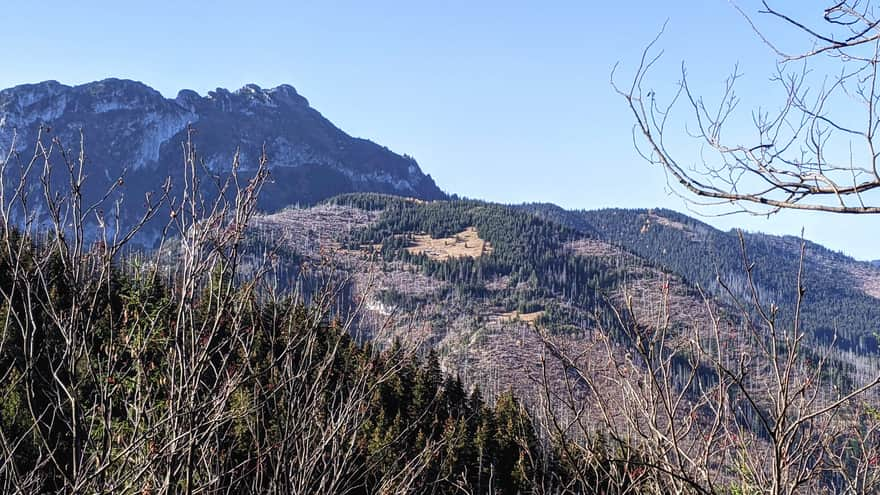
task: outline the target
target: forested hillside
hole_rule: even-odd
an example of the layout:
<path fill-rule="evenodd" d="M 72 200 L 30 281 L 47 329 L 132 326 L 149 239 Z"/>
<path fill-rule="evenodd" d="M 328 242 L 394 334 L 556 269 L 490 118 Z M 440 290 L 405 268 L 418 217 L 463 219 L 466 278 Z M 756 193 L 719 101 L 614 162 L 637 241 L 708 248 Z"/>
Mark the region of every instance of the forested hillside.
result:
<path fill-rule="evenodd" d="M 291 276 L 302 276 L 300 265 L 319 262 L 320 255 L 339 245 L 336 268 L 349 275 L 338 279 L 349 281 L 349 299 L 365 298 L 369 313 L 394 315 L 396 324 L 382 330 L 400 336 L 415 327 L 428 334 L 448 367 L 476 377 L 510 368 L 499 354 L 481 355 L 476 349 L 503 347 L 535 338 L 535 328 L 576 339 L 594 335 L 595 329 L 627 346 L 633 344 L 621 329 L 628 324 L 656 326 L 659 312 L 668 312 L 668 320 L 682 328 L 710 326 L 713 318 L 734 330 L 744 322 L 736 306 L 750 297 L 750 282 L 757 288 L 764 304 L 777 306 L 779 325 L 790 325 L 797 299 L 799 244 L 795 239 L 779 240 L 751 234 L 745 237 L 748 258 L 754 261 L 753 278 L 745 276 L 739 236 L 720 233 L 683 216 L 668 218 L 653 213 L 632 233 L 626 212 L 583 213 L 544 209 L 536 215 L 521 208 L 476 201 L 424 202 L 373 194 L 337 196 L 318 208 L 290 210 L 258 220 L 257 246 L 266 244 L 285 253 Z M 808 257 L 800 324 L 807 332 L 809 347 L 819 349 L 833 341 L 837 349 L 863 355 L 875 354 L 871 321 L 876 313 L 874 298 L 837 280 L 827 280 L 835 262 L 856 264 L 847 258 L 820 250 L 826 265 Z M 844 385 L 857 366 L 848 358 L 833 355 L 826 363 Z M 512 371 L 501 382 L 519 387 L 530 379 Z M 365 323 L 363 333 L 374 336 L 378 330 Z M 783 251 L 769 241 L 788 242 Z M 707 303 L 714 316 L 703 311 Z M 807 244 L 807 250 L 822 248 Z M 617 309 L 633 304 L 622 313 Z"/>
<path fill-rule="evenodd" d="M 259 196 L 271 177 L 262 161 L 257 170 L 211 185 L 224 194 L 201 194 L 194 143 L 185 146 L 185 193 L 164 218 L 148 205 L 148 217 L 165 224 L 157 249 L 143 250 L 129 243 L 137 232 L 115 232 L 112 223 L 90 233 L 89 218 L 103 219 L 105 205 L 86 201 L 75 177 L 62 194 L 0 196 L 0 313 L 6 318 L 0 340 L 0 488 L 9 492 L 167 493 L 209 491 L 312 493 L 750 493 L 771 482 L 807 492 L 872 491 L 880 485 L 875 459 L 880 458 L 880 419 L 873 407 L 880 381 L 876 356 L 865 349 L 867 330 L 854 318 L 835 348 L 817 326 L 825 311 L 846 311 L 807 297 L 813 290 L 840 304 L 873 301 L 869 267 L 812 245 L 802 274 L 797 240 L 745 235 L 749 266 L 737 273 L 739 238 L 669 212 L 569 212 L 544 206 L 522 208 L 477 201 L 433 201 L 363 193 L 339 196 L 315 206 L 261 214 Z M 43 200 L 51 221 L 20 224 Z M 81 157 L 60 170 L 74 177 L 84 164 Z M 820 279 L 844 268 L 853 282 Z M 804 280 L 786 293 L 785 277 Z M 721 276 L 706 283 L 709 265 Z M 700 256 L 721 258 L 713 266 Z"/>
<path fill-rule="evenodd" d="M 187 203 L 169 223 L 170 236 L 156 252 L 123 250 L 124 241 L 95 243 L 63 231 L 5 231 L 0 239 L 0 290 L 6 322 L 0 342 L 1 446 L 7 454 L 0 470 L 0 482 L 7 492 L 75 491 L 116 493 L 218 490 L 306 493 L 607 493 L 687 491 L 721 493 L 751 488 L 766 473 L 757 464 L 739 468 L 722 460 L 738 452 L 757 460 L 784 440 L 799 451 L 831 434 L 846 435 L 847 422 L 831 418 L 817 433 L 776 439 L 767 378 L 744 382 L 745 373 L 778 363 L 779 355 L 764 355 L 766 336 L 720 299 L 706 298 L 673 271 L 574 227 L 512 207 L 476 201 L 424 201 L 371 194 L 342 195 L 316 207 L 257 215 L 260 173 L 248 183 L 237 186 L 229 204 Z M 857 417 L 875 431 L 870 413 L 849 407 L 851 397 L 876 397 L 858 388 L 873 364 L 865 359 L 847 362 L 816 347 L 778 346 L 797 353 L 787 366 L 821 363 L 803 387 L 819 402 L 789 405 L 796 431 L 807 432 L 805 418 Z M 842 436 L 861 446 L 843 458 L 815 453 L 804 487 L 839 487 L 877 452 L 874 442 L 862 436 Z M 756 368 L 725 369 L 727 355 L 754 355 Z M 712 449 L 703 464 L 673 460 L 695 449 Z M 716 389 L 730 396 L 730 409 L 715 409 Z M 653 421 L 654 428 L 635 434 L 623 431 Z M 656 398 L 682 394 L 664 409 Z M 690 445 L 669 451 L 668 437 Z M 834 405 L 832 387 L 847 395 Z"/>
<path fill-rule="evenodd" d="M 197 193 L 177 208 L 168 224 L 169 238 L 155 251 L 125 250 L 127 239 L 109 237 L 94 243 L 81 234 L 83 213 L 90 211 L 75 192 L 61 200 L 79 223 L 69 232 L 62 224 L 0 231 L 0 309 L 5 318 L 0 339 L 0 487 L 4 493 L 194 493 L 198 492 L 367 493 L 492 493 L 621 491 L 660 479 L 626 467 L 639 454 L 625 445 L 606 446 L 597 435 L 598 448 L 578 451 L 565 436 L 549 435 L 534 411 L 509 390 L 495 390 L 485 395 L 477 384 L 442 369 L 436 353 L 408 341 L 372 342 L 355 339 L 357 312 L 346 312 L 334 278 L 304 294 L 296 283 L 277 288 L 278 272 L 296 250 L 266 252 L 256 258 L 249 226 L 254 218 L 263 172 L 231 189 L 230 196 L 207 205 Z M 11 202 L 0 209 L 3 225 L 13 225 L 7 216 Z M 19 209 L 31 206 L 21 196 L 11 199 Z"/>
<path fill-rule="evenodd" d="M 687 474 L 670 486 L 730 488 L 755 486 L 748 479 L 771 475 L 756 460 L 780 448 L 810 451 L 824 436 L 779 436 L 774 430 L 779 414 L 789 417 L 794 429 L 817 428 L 812 419 L 845 407 L 847 416 L 875 425 L 852 402 L 856 397 L 874 401 L 877 369 L 872 353 L 847 346 L 830 348 L 805 317 L 815 300 L 783 292 L 769 292 L 762 284 L 798 278 L 800 241 L 788 238 L 785 252 L 746 236 L 747 256 L 755 263 L 752 273 L 735 271 L 743 256 L 738 236 L 729 233 L 727 248 L 730 292 L 725 296 L 718 278 L 714 277 L 716 296 L 691 285 L 703 264 L 695 263 L 680 277 L 674 264 L 650 253 L 664 242 L 694 242 L 678 260 L 706 254 L 696 250 L 711 232 L 689 218 L 651 215 L 632 235 L 645 237 L 644 253 L 625 244 L 628 226 L 611 212 L 596 213 L 608 222 L 600 223 L 583 212 L 548 211 L 553 215 L 479 201 L 423 201 L 371 194 L 341 195 L 315 208 L 287 210 L 256 220 L 254 244 L 281 247 L 302 267 L 291 271 L 308 278 L 316 266 L 331 266 L 337 278 L 351 283 L 346 297 L 367 316 L 356 321 L 358 335 L 368 335 L 379 346 L 401 339 L 424 342 L 436 351 L 441 366 L 494 397 L 513 389 L 540 419 L 546 435 L 587 439 L 613 432 L 615 448 L 630 448 L 630 441 L 650 451 L 655 461 L 679 473 L 678 450 L 668 450 L 669 437 L 711 453 L 687 462 L 688 470 L 709 469 L 700 481 Z M 839 462 L 820 455 L 811 461 L 801 457 L 790 464 L 813 473 L 801 482 L 809 486 L 844 486 L 848 475 L 820 475 L 816 466 Z M 823 271 L 852 260 L 807 244 L 806 249 L 820 251 Z M 737 472 L 724 459 L 744 450 L 753 454 L 748 471 Z M 845 435 L 846 420 L 829 419 L 821 425 L 822 435 Z M 874 451 L 874 425 L 864 432 L 858 457 Z M 658 422 L 654 428 L 631 438 L 625 425 Z M 764 272 L 763 261 L 770 250 L 785 263 Z M 804 401 L 786 390 L 797 385 L 812 398 Z M 730 405 L 719 409 L 718 389 L 729 394 Z M 773 375 L 792 381 L 798 385 L 773 384 Z M 563 426 L 572 417 L 591 419 Z M 871 297 L 853 290 L 843 296 Z M 836 281 L 825 286 L 828 291 L 843 285 Z M 791 312 L 793 307 L 803 308 L 797 320 Z M 807 273 L 818 258 L 807 258 Z M 694 431 L 705 431 L 705 437 L 693 438 Z M 330 253 L 335 262 L 320 262 Z M 608 232 L 622 232 L 615 241 Z"/>
<path fill-rule="evenodd" d="M 590 309 L 597 304 L 596 291 L 613 289 L 619 269 L 602 259 L 565 255 L 565 245 L 581 237 L 579 233 L 558 223 L 548 222 L 506 206 L 476 201 L 418 203 L 410 201 L 391 200 L 377 223 L 352 234 L 348 242 L 352 248 L 367 244 L 382 244 L 381 254 L 387 259 L 398 259 L 420 267 L 425 274 L 448 283 L 476 297 L 487 297 L 486 283 L 503 278 L 505 286 L 491 295 L 499 305 L 524 312 L 542 309 L 541 301 L 560 300 L 574 306 Z M 452 237 L 469 227 L 475 228 L 481 238 L 491 245 L 491 253 L 475 257 L 465 256 L 439 261 L 422 254 L 412 254 L 404 248 L 412 243 L 413 234 L 424 233 L 434 238 Z M 360 196 L 344 196 L 331 201 L 356 207 L 364 201 Z"/>
<path fill-rule="evenodd" d="M 617 245 L 655 264 L 682 276 L 689 283 L 698 285 L 723 300 L 727 292 L 722 282 L 738 297 L 747 296 L 743 247 L 737 232 L 722 232 L 702 222 L 670 210 L 639 210 L 611 209 L 591 211 L 566 211 L 552 205 L 535 204 L 520 207 L 543 218 L 552 219 L 578 231 Z M 839 348 L 860 353 L 875 353 L 879 350 L 876 334 L 880 327 L 880 306 L 875 284 L 880 280 L 880 271 L 868 263 L 861 263 L 808 241 L 805 246 L 804 285 L 806 289 L 803 308 L 804 327 L 820 342 L 827 343 L 834 341 Z M 780 317 L 789 318 L 797 296 L 797 277 L 800 259 L 801 239 L 745 232 L 742 238 L 749 262 L 754 264 L 754 276 L 763 301 L 782 307 Z"/>
<path fill-rule="evenodd" d="M 6 298 L 2 312 L 20 323 L 6 325 L 0 345 L 1 446 L 6 454 L 0 470 L 0 485 L 4 492 L 42 492 L 141 493 L 216 490 L 256 493 L 269 490 L 299 493 L 459 493 L 463 488 L 477 492 L 520 493 L 537 485 L 580 492 L 606 486 L 601 465 L 592 466 L 594 486 L 579 485 L 571 470 L 583 469 L 586 459 L 571 459 L 551 445 L 543 445 L 529 413 L 510 392 L 486 400 L 480 391 L 441 371 L 435 353 L 420 356 L 398 345 L 380 351 L 353 341 L 344 322 L 327 318 L 331 307 L 306 306 L 290 296 L 262 303 L 232 289 L 221 266 L 214 267 L 219 280 L 183 306 L 175 284 L 168 286 L 124 261 L 84 289 L 70 283 L 63 256 L 51 243 L 33 244 L 19 236 L 5 241 L 23 244 L 11 260 L 7 252 L 0 262 L 0 290 Z M 80 319 L 73 304 L 92 301 Z M 74 322 L 51 321 L 58 315 L 73 315 Z M 32 298 L 44 299 L 37 307 L 29 305 Z M 98 253 L 89 253 L 89 261 L 100 261 Z M 48 276 L 47 286 L 37 279 Z"/>

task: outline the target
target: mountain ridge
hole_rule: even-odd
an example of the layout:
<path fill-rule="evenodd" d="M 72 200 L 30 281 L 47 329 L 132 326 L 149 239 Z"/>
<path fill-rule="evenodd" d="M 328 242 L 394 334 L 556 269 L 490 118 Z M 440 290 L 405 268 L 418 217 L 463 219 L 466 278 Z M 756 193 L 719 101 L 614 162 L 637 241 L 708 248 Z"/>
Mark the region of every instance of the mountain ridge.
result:
<path fill-rule="evenodd" d="M 241 173 L 254 172 L 265 150 L 272 179 L 266 186 L 260 207 L 270 212 L 294 203 L 311 204 L 334 195 L 351 192 L 379 192 L 426 199 L 444 199 L 448 197 L 411 157 L 399 154 L 368 139 L 353 137 L 322 116 L 291 84 L 265 89 L 250 83 L 235 91 L 219 87 L 203 96 L 185 88 L 169 99 L 146 84 L 132 80 L 111 78 L 72 86 L 53 81 L 22 85 L 0 90 L 0 147 L 6 151 L 13 147 L 24 156 L 40 136 L 56 139 L 67 148 L 77 148 L 82 134 L 87 155 L 89 179 L 86 200 L 95 199 L 121 176 L 125 175 L 128 194 L 137 197 L 150 190 L 159 190 L 165 176 L 182 183 L 182 146 L 191 130 L 206 174 L 229 175 L 235 153 L 239 155 Z M 63 189 L 63 179 L 54 184 Z"/>
<path fill-rule="evenodd" d="M 782 318 L 793 316 L 784 314 L 796 306 L 802 242 L 804 247 L 803 284 L 805 288 L 803 318 L 806 327 L 825 343 L 833 341 L 841 348 L 873 353 L 877 352 L 878 342 L 875 334 L 880 328 L 880 270 L 876 264 L 859 260 L 816 243 L 793 236 L 782 236 L 752 232 L 742 232 L 742 244 L 739 230 L 723 231 L 692 217 L 668 209 L 636 209 L 614 208 L 568 211 L 554 205 L 542 204 L 518 204 L 519 208 L 621 247 L 684 278 L 688 282 L 718 297 L 748 301 L 751 297 L 745 259 L 752 268 L 753 283 L 761 295 L 762 303 L 779 305 Z"/>

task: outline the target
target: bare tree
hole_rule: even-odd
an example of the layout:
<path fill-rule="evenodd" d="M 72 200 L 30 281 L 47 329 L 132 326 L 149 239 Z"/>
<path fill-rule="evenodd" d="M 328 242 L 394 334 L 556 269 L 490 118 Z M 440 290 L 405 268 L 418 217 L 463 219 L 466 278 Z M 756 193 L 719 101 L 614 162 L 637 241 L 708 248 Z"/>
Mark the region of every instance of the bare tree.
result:
<path fill-rule="evenodd" d="M 702 204 L 734 206 L 735 210 L 765 215 L 787 209 L 859 214 L 880 213 L 880 179 L 878 129 L 880 125 L 880 90 L 877 71 L 880 60 L 880 19 L 870 1 L 855 0 L 833 1 L 815 21 L 792 16 L 764 1 L 758 15 L 781 21 L 788 34 L 806 40 L 806 49 L 792 52 L 779 46 L 773 35 L 760 28 L 755 16 L 735 7 L 779 60 L 770 80 L 782 90 L 772 109 L 761 108 L 747 109 L 743 118 L 735 86 L 742 75 L 736 68 L 727 79 L 725 88 L 715 104 L 709 103 L 691 87 L 683 65 L 678 89 L 672 95 L 660 95 L 652 87 L 649 75 L 663 53 L 656 49 L 660 36 L 647 46 L 630 83 L 621 84 L 612 72 L 612 86 L 626 100 L 635 121 L 636 146 L 645 160 L 663 167 L 673 190 L 685 193 L 687 198 Z M 683 135 L 696 139 L 700 157 L 686 153 L 676 140 Z M 675 111 L 681 105 L 689 116 L 686 134 L 672 129 L 682 123 Z M 751 142 L 743 142 L 743 129 L 751 125 Z"/>
<path fill-rule="evenodd" d="M 620 493 L 631 491 L 694 493 L 868 493 L 880 490 L 878 418 L 872 404 L 878 395 L 880 374 L 873 363 L 843 381 L 833 371 L 842 365 L 832 347 L 813 342 L 802 326 L 804 253 L 793 284 L 794 304 L 783 309 L 763 299 L 753 277 L 756 268 L 740 236 L 746 291 L 731 289 L 719 276 L 720 299 L 703 294 L 705 318 L 682 323 L 673 320 L 667 285 L 654 321 L 644 322 L 631 296 L 607 301 L 615 316 L 613 325 L 601 324 L 601 338 L 576 352 L 547 331 L 540 332 L 547 351 L 545 368 L 562 367 L 565 387 L 545 385 L 545 427 L 554 438 L 570 438 L 571 457 L 582 460 L 581 480 L 596 479 L 589 473 L 601 466 L 614 485 L 605 488 Z M 694 92 L 683 66 L 677 89 L 667 99 L 653 90 L 649 76 L 660 60 L 659 35 L 645 48 L 632 80 L 624 86 L 612 76 L 612 84 L 633 113 L 635 145 L 644 159 L 665 169 L 670 187 L 699 205 L 727 205 L 738 211 L 769 215 L 785 209 L 855 214 L 880 213 L 877 130 L 880 125 L 880 99 L 877 76 L 880 59 L 880 21 L 869 1 L 833 1 L 814 25 L 763 2 L 759 15 L 772 18 L 810 42 L 801 52 L 785 51 L 760 27 L 757 18 L 735 7 L 778 59 L 772 79 L 783 95 L 773 110 L 757 109 L 746 113 L 754 142 L 742 143 L 740 100 L 734 89 L 743 75 L 735 68 L 714 106 Z M 682 134 L 697 141 L 699 155 L 688 153 L 672 128 L 681 124 L 679 106 L 687 117 Z M 613 462 L 595 462 L 609 451 L 597 436 L 618 447 Z"/>
<path fill-rule="evenodd" d="M 545 369 L 562 367 L 563 387 L 544 380 L 546 430 L 559 442 L 567 441 L 570 459 L 580 459 L 579 479 L 586 483 L 604 480 L 603 490 L 618 493 L 760 493 L 775 494 L 814 493 L 868 493 L 880 489 L 878 417 L 871 404 L 877 396 L 880 372 L 875 369 L 849 381 L 836 381 L 832 371 L 837 364 L 833 347 L 808 346 L 808 336 L 802 327 L 800 314 L 805 290 L 802 277 L 803 263 L 793 285 L 797 295 L 793 315 L 785 317 L 776 305 L 762 301 L 753 279 L 754 266 L 742 241 L 743 265 L 751 295 L 745 301 L 727 290 L 732 306 L 726 308 L 704 295 L 704 318 L 686 323 L 676 322 L 670 310 L 668 284 L 663 290 L 659 311 L 647 322 L 629 295 L 610 305 L 615 316 L 613 327 L 601 325 L 601 336 L 595 341 L 574 349 L 546 330 L 539 331 L 546 348 Z"/>

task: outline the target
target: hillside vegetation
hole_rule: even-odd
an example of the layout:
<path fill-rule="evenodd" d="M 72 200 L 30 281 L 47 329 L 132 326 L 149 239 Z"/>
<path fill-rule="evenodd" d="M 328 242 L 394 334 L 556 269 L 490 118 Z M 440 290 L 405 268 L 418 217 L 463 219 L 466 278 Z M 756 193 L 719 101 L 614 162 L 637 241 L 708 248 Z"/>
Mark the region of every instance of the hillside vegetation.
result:
<path fill-rule="evenodd" d="M 269 176 L 262 160 L 259 169 L 213 185 L 223 195 L 201 195 L 195 164 L 199 158 L 190 140 L 186 148 L 187 193 L 173 203 L 157 250 L 130 249 L 136 232 L 89 231 L 88 218 L 103 220 L 101 206 L 85 200 L 75 178 L 64 194 L 2 196 L 0 244 L 0 311 L 5 321 L 0 339 L 0 486 L 5 492 L 172 493 L 218 492 L 359 493 L 750 493 L 776 486 L 774 493 L 869 492 L 880 486 L 874 459 L 880 458 L 880 419 L 873 407 L 880 378 L 874 356 L 856 347 L 834 347 L 792 307 L 808 307 L 800 285 L 789 300 L 772 268 L 768 277 L 750 268 L 730 283 L 719 278 L 713 293 L 692 284 L 704 266 L 679 267 L 647 248 L 672 238 L 697 257 L 700 236 L 714 235 L 689 219 L 650 212 L 637 224 L 604 228 L 588 214 L 527 209 L 476 201 L 425 201 L 375 194 L 341 195 L 316 206 L 258 215 L 259 196 Z M 49 223 L 17 224 L 35 207 L 33 201 L 48 201 Z M 834 282 L 822 286 L 828 296 L 871 297 L 857 291 L 836 293 Z M 821 252 L 826 269 L 849 260 Z M 83 168 L 83 157 L 64 168 L 72 175 Z M 152 207 L 139 226 L 161 219 Z M 808 285 L 813 280 L 797 267 L 795 277 Z"/>
<path fill-rule="evenodd" d="M 618 246 L 681 276 L 690 284 L 696 284 L 714 295 L 722 297 L 724 290 L 719 283 L 719 278 L 738 295 L 744 295 L 747 290 L 744 272 L 743 253 L 737 232 L 724 232 L 679 213 L 667 210 L 636 210 L 614 209 L 590 211 L 565 211 L 551 205 L 525 205 L 523 209 Z M 861 263 L 808 241 L 806 245 L 805 294 L 803 310 L 803 323 L 815 339 L 823 343 L 833 343 L 840 349 L 872 354 L 878 351 L 877 333 L 880 328 L 880 308 L 874 287 L 880 280 L 880 270 L 869 263 Z M 756 263 L 755 279 L 764 302 L 777 304 L 784 311 L 792 311 L 797 294 L 794 288 L 799 262 L 800 240 L 792 237 L 780 237 L 755 233 L 744 233 L 743 240 L 748 254 Z"/>

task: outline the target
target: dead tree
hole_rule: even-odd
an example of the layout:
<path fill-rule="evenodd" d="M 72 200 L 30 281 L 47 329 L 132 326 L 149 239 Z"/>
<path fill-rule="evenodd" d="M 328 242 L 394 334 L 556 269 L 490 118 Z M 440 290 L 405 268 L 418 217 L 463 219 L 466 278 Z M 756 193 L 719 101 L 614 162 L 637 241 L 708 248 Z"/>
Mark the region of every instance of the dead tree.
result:
<path fill-rule="evenodd" d="M 787 209 L 856 214 L 880 213 L 880 140 L 880 90 L 877 71 L 880 63 L 880 19 L 870 1 L 848 0 L 834 2 L 814 20 L 790 15 L 764 1 L 758 15 L 783 22 L 783 28 L 810 41 L 802 52 L 788 52 L 776 46 L 775 35 L 757 26 L 759 18 L 736 7 L 779 61 L 770 81 L 781 89 L 780 98 L 769 108 L 745 108 L 734 88 L 743 75 L 735 68 L 715 104 L 707 102 L 690 84 L 683 65 L 678 89 L 670 95 L 655 93 L 650 80 L 651 70 L 660 62 L 659 35 L 645 50 L 630 82 L 624 84 L 612 73 L 612 86 L 625 100 L 633 116 L 636 147 L 644 159 L 665 169 L 670 187 L 689 200 L 700 205 L 726 205 L 734 210 L 766 215 Z M 685 152 L 678 138 L 694 137 L 693 153 Z M 750 128 L 751 142 L 742 142 L 743 130 Z M 688 117 L 684 123 L 675 112 L 680 106 Z"/>
<path fill-rule="evenodd" d="M 86 203 L 81 193 L 88 166 L 83 138 L 76 154 L 68 151 L 59 140 L 41 134 L 31 155 L 22 159 L 13 149 L 0 164 L 0 314 L 0 485 L 2 493 L 169 493 L 234 492 L 339 493 L 363 483 L 372 466 L 358 451 L 376 388 L 400 369 L 395 363 L 376 376 L 365 363 L 343 381 L 334 376 L 352 342 L 348 335 L 357 311 L 347 320 L 337 322 L 329 316 L 338 296 L 329 285 L 311 305 L 286 304 L 297 295 L 274 292 L 271 252 L 240 270 L 251 219 L 256 213 L 256 201 L 267 174 L 265 155 L 245 181 L 236 156 L 229 175 L 214 179 L 204 170 L 190 133 L 183 147 L 183 185 L 166 183 L 159 194 L 147 197 L 140 221 L 126 228 L 120 220 L 123 200 L 113 194 L 125 182 L 119 179 L 98 203 Z M 374 482 L 391 493 L 407 492 L 442 445 L 431 441 L 413 458 L 394 451 L 390 441 L 386 453 L 405 468 Z M 150 220 L 164 223 L 157 250 L 128 250 L 129 243 Z M 67 186 L 60 190 L 50 176 L 66 176 Z M 411 358 L 416 347 L 401 350 L 400 364 Z"/>
<path fill-rule="evenodd" d="M 727 291 L 733 305 L 725 307 L 715 299 L 704 295 L 704 320 L 677 323 L 670 312 L 666 287 L 654 322 L 641 322 L 631 297 L 608 302 L 614 315 L 614 325 L 600 325 L 600 337 L 577 348 L 565 343 L 548 331 L 538 330 L 546 349 L 544 364 L 546 370 L 562 369 L 563 385 L 544 379 L 544 427 L 564 447 L 578 477 L 585 484 L 606 480 L 600 490 L 617 493 L 765 493 L 769 494 L 822 493 L 869 493 L 880 489 L 880 419 L 873 404 L 880 389 L 880 372 L 875 368 L 863 378 L 840 385 L 830 371 L 838 358 L 833 347 L 810 342 L 800 317 L 804 294 L 803 263 L 792 286 L 797 299 L 787 316 L 774 304 L 762 299 L 752 277 L 756 264 L 749 258 L 743 242 L 743 267 L 751 294 L 744 300 Z"/>

